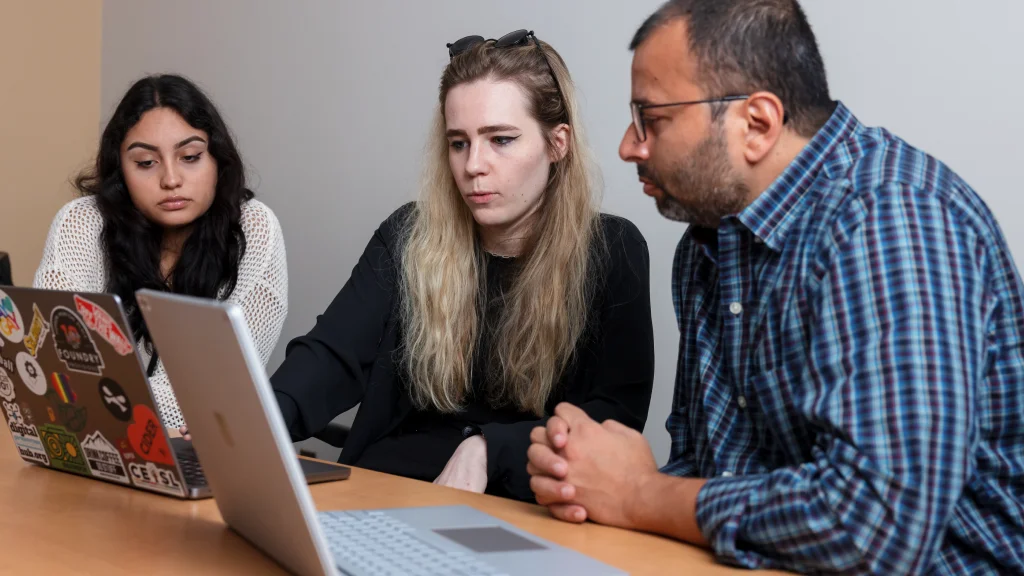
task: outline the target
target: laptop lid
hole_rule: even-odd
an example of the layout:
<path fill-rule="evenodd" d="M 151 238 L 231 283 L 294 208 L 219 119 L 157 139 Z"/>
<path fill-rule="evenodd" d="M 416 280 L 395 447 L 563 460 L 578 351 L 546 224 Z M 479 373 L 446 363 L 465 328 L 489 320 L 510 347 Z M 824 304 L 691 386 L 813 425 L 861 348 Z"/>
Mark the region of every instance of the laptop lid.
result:
<path fill-rule="evenodd" d="M 301 471 L 271 387 L 248 330 L 242 310 L 235 304 L 142 290 L 136 294 L 139 305 L 168 375 L 175 384 L 177 398 L 222 517 L 231 528 L 292 572 L 300 574 L 335 574 L 334 564 L 317 519 L 315 507 Z"/>
<path fill-rule="evenodd" d="M 162 425 L 119 299 L 113 295 L 56 291 L 0 286 L 0 393 L 4 418 L 22 458 L 28 462 L 84 476 L 184 498 L 186 489 Z"/>

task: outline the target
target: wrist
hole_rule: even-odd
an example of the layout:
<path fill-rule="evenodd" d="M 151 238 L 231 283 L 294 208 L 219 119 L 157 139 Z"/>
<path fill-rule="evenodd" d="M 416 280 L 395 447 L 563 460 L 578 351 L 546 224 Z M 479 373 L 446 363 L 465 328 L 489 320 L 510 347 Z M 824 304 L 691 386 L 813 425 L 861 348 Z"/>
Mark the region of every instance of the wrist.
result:
<path fill-rule="evenodd" d="M 625 505 L 624 516 L 628 524 L 626 528 L 634 530 L 647 530 L 650 523 L 650 512 L 652 503 L 657 503 L 660 499 L 659 494 L 662 474 L 656 470 L 646 471 L 636 476 L 631 486 L 627 487 Z"/>

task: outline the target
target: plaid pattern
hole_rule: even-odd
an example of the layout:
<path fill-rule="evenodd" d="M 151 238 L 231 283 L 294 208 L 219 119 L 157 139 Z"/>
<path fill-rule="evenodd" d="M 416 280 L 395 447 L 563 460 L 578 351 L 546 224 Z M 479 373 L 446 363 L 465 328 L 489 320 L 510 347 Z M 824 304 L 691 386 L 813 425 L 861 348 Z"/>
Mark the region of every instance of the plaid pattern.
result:
<path fill-rule="evenodd" d="M 664 473 L 710 479 L 699 494 L 697 512 L 700 527 L 721 561 L 748 567 L 772 567 L 806 572 L 979 574 L 1024 573 L 1024 286 L 993 215 L 969 186 L 947 167 L 885 131 L 865 127 L 842 104 L 782 176 L 738 216 L 725 219 L 716 231 L 691 226 L 678 245 L 673 272 L 673 295 L 681 336 L 674 407 L 666 425 L 674 443 Z"/>

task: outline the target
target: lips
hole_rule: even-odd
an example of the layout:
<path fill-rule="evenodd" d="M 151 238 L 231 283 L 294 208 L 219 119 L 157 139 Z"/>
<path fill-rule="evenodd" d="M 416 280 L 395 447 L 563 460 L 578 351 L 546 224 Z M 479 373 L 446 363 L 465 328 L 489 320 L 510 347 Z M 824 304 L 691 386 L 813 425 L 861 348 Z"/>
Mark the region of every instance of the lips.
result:
<path fill-rule="evenodd" d="M 660 195 L 659 192 L 660 189 L 652 182 L 644 178 L 639 179 L 643 186 L 643 191 L 646 195 L 657 198 Z"/>
<path fill-rule="evenodd" d="M 472 203 L 479 204 L 486 204 L 498 196 L 498 193 L 487 191 L 475 191 L 467 195 L 467 200 Z"/>
<path fill-rule="evenodd" d="M 183 197 L 174 196 L 163 200 L 157 204 L 162 209 L 168 211 L 175 211 L 183 209 L 192 201 Z"/>

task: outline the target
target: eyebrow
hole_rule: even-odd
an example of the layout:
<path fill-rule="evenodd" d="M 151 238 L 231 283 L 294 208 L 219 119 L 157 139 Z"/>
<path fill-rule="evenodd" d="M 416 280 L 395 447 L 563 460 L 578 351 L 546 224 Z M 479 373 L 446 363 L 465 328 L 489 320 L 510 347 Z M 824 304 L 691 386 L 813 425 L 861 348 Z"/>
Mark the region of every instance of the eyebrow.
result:
<path fill-rule="evenodd" d="M 492 125 L 480 127 L 476 132 L 480 135 L 488 134 L 497 132 L 516 131 L 520 128 L 506 124 L 501 124 L 499 125 Z M 466 132 L 463 130 L 454 129 L 446 131 L 446 137 L 461 136 L 466 136 Z"/>
<path fill-rule="evenodd" d="M 159 152 L 159 148 L 153 145 L 137 141 L 129 145 L 125 151 L 129 151 L 135 148 L 141 148 L 155 152 Z M 206 140 L 196 134 L 181 141 L 174 145 L 174 149 L 178 149 L 192 142 L 201 142 L 205 144 Z"/>

